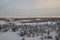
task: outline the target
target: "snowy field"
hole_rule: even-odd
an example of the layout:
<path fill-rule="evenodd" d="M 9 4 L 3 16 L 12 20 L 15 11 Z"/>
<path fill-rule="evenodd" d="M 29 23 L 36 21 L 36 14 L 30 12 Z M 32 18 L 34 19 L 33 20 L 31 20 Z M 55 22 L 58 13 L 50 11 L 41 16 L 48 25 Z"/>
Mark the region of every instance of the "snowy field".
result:
<path fill-rule="evenodd" d="M 0 32 L 0 40 L 23 40 L 21 39 L 24 38 L 19 35 L 20 31 L 14 32 L 10 30 L 6 31 L 8 32 Z M 45 39 L 44 37 L 48 35 L 45 33 L 43 33 L 43 39 L 44 40 L 55 40 L 55 36 L 57 35 L 56 31 L 52 31 L 54 32 L 50 32 L 50 36 L 52 36 L 52 39 Z M 25 37 L 27 36 L 23 37 L 26 39 L 24 40 L 41 40 L 41 38 L 42 36 L 30 37 Z M 45 22 L 41 23 L 38 23 L 39 24 L 44 24 L 42 23 L 46 24 L 49 23 L 47 24 L 51 24 L 51 22 Z M 26 22 L 26 25 L 34 25 L 37 23 L 32 23 L 30 24 L 29 22 L 28 24 Z M 6 23 L 4 21 L 0 21 L 0 25 L 1 24 L 5 23 L 4 24 Z M 55 25 L 54 21 L 52 24 Z M 16 23 L 18 25 L 21 23 Z"/>
<path fill-rule="evenodd" d="M 10 30 L 7 32 L 0 32 L 0 40 L 21 40 L 23 38 L 18 35 L 19 31 L 15 32 L 13 32 Z M 24 36 L 25 40 L 41 40 L 41 36 L 37 36 L 39 37 L 25 37 Z M 54 38 L 53 39 L 43 39 L 46 40 L 55 40 L 54 36 L 55 38 L 56 33 L 55 30 L 53 33 L 52 31 L 50 35 Z M 48 35 L 44 33 L 44 37 L 46 35 Z"/>
<path fill-rule="evenodd" d="M 18 32 L 14 32 L 10 31 L 12 32 L 8 31 L 10 32 L 0 33 L 0 40 L 21 40 L 23 38 L 18 35 Z M 25 37 L 25 40 L 40 40 L 40 37 L 34 37 L 36 38 L 32 37 L 34 38 L 30 37 L 27 37 L 29 38 Z"/>

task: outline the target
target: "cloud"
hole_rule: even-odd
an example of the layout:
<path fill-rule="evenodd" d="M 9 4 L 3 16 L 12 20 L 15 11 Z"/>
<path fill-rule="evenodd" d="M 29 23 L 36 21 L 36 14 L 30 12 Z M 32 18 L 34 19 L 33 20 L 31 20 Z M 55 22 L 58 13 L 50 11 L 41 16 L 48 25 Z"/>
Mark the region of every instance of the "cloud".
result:
<path fill-rule="evenodd" d="M 35 7 L 39 9 L 40 8 L 49 8 L 56 7 L 60 7 L 60 1 L 59 3 L 60 0 L 35 0 Z"/>
<path fill-rule="evenodd" d="M 2 4 L 0 6 L 7 7 L 8 10 L 9 8 L 11 9 L 15 8 L 13 9 L 40 9 L 47 8 L 56 7 L 60 7 L 60 0 L 2 0 L 0 4 Z"/>
<path fill-rule="evenodd" d="M 27 16 L 25 17 L 32 16 L 59 16 L 60 14 L 59 15 L 60 11 L 59 12 L 60 8 L 60 1 L 59 3 L 60 0 L 4 0 L 6 1 L 2 0 L 2 2 L 0 4 L 0 16 L 18 16 L 22 17 Z"/>
<path fill-rule="evenodd" d="M 0 16 L 17 16 L 22 17 L 27 16 L 25 17 L 36 16 L 59 16 L 60 14 L 60 10 L 59 12 L 60 9 L 58 8 L 48 8 L 50 9 L 46 8 L 48 9 L 30 9 L 32 10 L 28 9 L 30 10 L 26 9 L 25 10 L 23 9 L 13 9 L 7 10 L 9 9 L 4 10 L 3 9 L 0 13 L 2 13 Z M 3 13 L 3 11 L 4 11 L 4 12 Z"/>

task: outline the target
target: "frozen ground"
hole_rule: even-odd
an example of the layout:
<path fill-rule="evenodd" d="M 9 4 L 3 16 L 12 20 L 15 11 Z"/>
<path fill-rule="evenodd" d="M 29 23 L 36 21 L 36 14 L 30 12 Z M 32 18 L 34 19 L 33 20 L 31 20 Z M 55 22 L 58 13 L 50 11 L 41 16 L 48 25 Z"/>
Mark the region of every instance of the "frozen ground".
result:
<path fill-rule="evenodd" d="M 0 40 L 21 40 L 23 38 L 19 36 L 18 33 L 19 32 L 13 32 L 9 30 L 8 32 L 3 32 L 1 33 L 0 31 Z M 29 38 L 25 37 L 25 40 L 42 40 L 40 38 L 42 37 L 40 36 L 38 37 L 27 37 Z M 51 31 L 51 34 L 53 37 L 54 38 L 55 34 L 56 36 L 55 32 L 52 33 Z M 49 39 L 45 39 L 43 40 L 47 40 Z M 52 40 L 56 40 L 54 39 L 52 39 Z M 45 35 L 46 35 L 46 34 L 45 33 Z"/>
<path fill-rule="evenodd" d="M 19 36 L 18 33 L 19 32 L 15 32 L 9 31 L 7 32 L 3 32 L 1 33 L 0 31 L 0 40 L 21 40 L 23 38 Z M 25 40 L 40 40 L 40 37 L 34 37 L 36 38 L 28 37 L 29 38 L 25 37 Z"/>

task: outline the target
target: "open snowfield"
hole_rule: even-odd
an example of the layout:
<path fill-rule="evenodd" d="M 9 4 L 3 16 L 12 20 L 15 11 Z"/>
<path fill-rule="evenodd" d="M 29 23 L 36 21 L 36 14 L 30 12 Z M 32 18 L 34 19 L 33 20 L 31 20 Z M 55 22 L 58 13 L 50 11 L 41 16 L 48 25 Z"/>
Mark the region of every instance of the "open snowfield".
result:
<path fill-rule="evenodd" d="M 21 38 L 19 34 L 18 36 L 19 32 L 20 31 L 14 32 L 13 32 L 10 30 L 7 32 L 0 32 L 0 40 L 22 40 L 22 36 Z M 25 40 L 41 40 L 41 36 L 37 36 L 39 37 L 25 37 L 24 36 Z M 55 40 L 55 35 L 57 35 L 55 31 L 50 33 L 50 35 L 54 38 L 52 39 L 43 39 L 46 40 Z M 44 33 L 44 36 L 46 36 L 48 35 Z M 3 25 L 4 21 L 3 21 L 1 22 L 0 23 L 2 23 Z M 50 24 L 50 22 L 46 22 L 49 24 Z M 31 25 L 33 25 L 32 22 Z M 43 24 L 42 22 L 41 24 Z M 29 25 L 28 23 L 27 25 Z M 53 22 L 53 24 L 54 24 L 54 23 Z M 18 25 L 18 24 L 17 23 L 17 25 Z"/>
<path fill-rule="evenodd" d="M 6 32 L 4 33 L 0 33 L 0 40 L 21 40 L 23 38 L 19 36 L 17 32 Z M 25 40 L 40 40 L 40 37 L 35 37 L 31 38 L 33 37 L 27 37 L 29 38 L 25 37 Z"/>
<path fill-rule="evenodd" d="M 13 32 L 9 30 L 8 32 L 3 32 L 1 33 L 0 31 L 0 40 L 21 40 L 23 38 L 18 35 L 19 32 Z M 29 38 L 25 37 L 25 40 L 40 40 L 40 37 L 27 37 Z"/>
<path fill-rule="evenodd" d="M 0 32 L 0 40 L 21 40 L 23 38 L 18 35 L 19 31 L 15 32 L 13 32 L 10 30 L 7 32 Z M 25 37 L 25 40 L 41 40 L 41 36 L 37 37 Z M 43 39 L 46 40 L 55 40 L 54 35 L 55 37 L 56 33 L 55 30 L 53 33 L 52 31 L 50 35 L 52 35 L 53 39 Z M 46 34 L 45 33 L 45 35 L 46 35 Z"/>

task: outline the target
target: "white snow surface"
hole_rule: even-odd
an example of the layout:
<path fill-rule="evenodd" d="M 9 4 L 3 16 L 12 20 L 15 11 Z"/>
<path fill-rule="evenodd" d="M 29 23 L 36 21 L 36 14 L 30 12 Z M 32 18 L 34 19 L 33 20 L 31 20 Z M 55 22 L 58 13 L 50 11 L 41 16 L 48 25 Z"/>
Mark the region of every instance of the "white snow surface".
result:
<path fill-rule="evenodd" d="M 21 37 L 18 35 L 19 31 L 15 32 L 13 32 L 10 30 L 7 32 L 0 32 L 0 40 L 20 40 L 24 37 Z M 39 37 L 25 37 L 24 36 L 25 40 L 41 40 L 41 36 L 37 36 Z M 51 32 L 52 37 L 55 38 L 53 37 L 57 34 L 54 32 L 53 33 Z M 43 39 L 46 40 L 54 40 L 56 39 Z"/>
<path fill-rule="evenodd" d="M 0 24 L 6 24 L 6 22 L 4 21 L 0 21 Z"/>
<path fill-rule="evenodd" d="M 7 32 L 0 32 L 0 40 L 20 40 L 24 37 L 21 37 L 18 35 L 19 31 L 17 32 L 13 32 L 10 30 Z M 40 37 L 25 37 L 24 36 L 25 40 L 40 40 Z"/>

